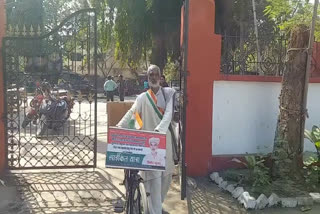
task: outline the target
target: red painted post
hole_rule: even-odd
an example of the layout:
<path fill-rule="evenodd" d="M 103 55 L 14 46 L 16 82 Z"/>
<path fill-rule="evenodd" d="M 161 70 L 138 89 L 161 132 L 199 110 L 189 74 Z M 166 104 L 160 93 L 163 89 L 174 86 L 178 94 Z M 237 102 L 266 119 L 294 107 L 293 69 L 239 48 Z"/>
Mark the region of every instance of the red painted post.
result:
<path fill-rule="evenodd" d="M 207 174 L 211 170 L 212 152 L 212 126 L 213 104 L 213 87 L 214 81 L 219 79 L 220 73 L 221 41 L 221 36 L 215 34 L 214 30 L 215 20 L 215 0 L 189 0 L 188 39 L 188 62 L 187 69 L 189 73 L 187 87 L 187 94 L 188 100 L 186 126 L 186 152 L 187 174 L 193 176 L 202 176 Z"/>
<path fill-rule="evenodd" d="M 4 123 L 2 119 L 1 119 L 3 115 L 4 111 L 4 97 L 3 78 L 3 72 L 2 51 L 2 40 L 5 35 L 6 29 L 5 0 L 0 0 L 0 175 L 4 170 L 6 165 L 5 150 L 5 142 Z"/>

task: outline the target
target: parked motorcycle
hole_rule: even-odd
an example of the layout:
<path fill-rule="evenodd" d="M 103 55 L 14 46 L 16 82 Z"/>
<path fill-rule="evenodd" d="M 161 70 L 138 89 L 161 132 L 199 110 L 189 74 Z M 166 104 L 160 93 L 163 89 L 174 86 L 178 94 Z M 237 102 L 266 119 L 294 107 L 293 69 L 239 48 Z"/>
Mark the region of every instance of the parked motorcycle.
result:
<path fill-rule="evenodd" d="M 50 129 L 56 130 L 62 127 L 65 122 L 68 118 L 69 112 L 68 106 L 66 101 L 62 99 L 55 99 L 50 97 L 49 99 L 43 101 L 40 107 L 39 112 L 40 115 L 39 124 L 37 135 L 39 136 L 43 135 L 48 131 L 46 130 Z"/>
<path fill-rule="evenodd" d="M 44 97 L 43 93 L 39 87 L 38 86 L 36 90 L 36 94 L 34 97 L 30 102 L 30 107 L 27 112 L 25 117 L 22 123 L 22 128 L 26 128 L 32 120 L 35 125 L 36 123 L 36 122 L 39 117 L 39 109 L 44 98 Z"/>
<path fill-rule="evenodd" d="M 68 116 L 67 116 L 69 119 L 71 112 L 72 114 L 72 110 L 74 106 L 74 98 L 72 98 L 69 91 L 64 89 L 61 89 L 57 87 L 55 87 L 53 93 L 54 96 L 59 97 L 58 99 L 63 100 L 67 103 L 68 109 Z"/>
<path fill-rule="evenodd" d="M 50 84 L 44 82 L 40 85 L 37 88 L 35 97 L 31 100 L 30 104 L 30 108 L 26 115 L 24 120 L 22 124 L 22 128 L 25 128 L 32 120 L 34 124 L 39 123 L 37 135 L 43 135 L 48 129 L 52 129 L 56 130 L 62 127 L 66 120 L 70 117 L 74 104 L 74 100 L 70 97 L 65 95 L 58 98 L 54 97 L 52 93 L 51 94 L 51 89 Z"/>

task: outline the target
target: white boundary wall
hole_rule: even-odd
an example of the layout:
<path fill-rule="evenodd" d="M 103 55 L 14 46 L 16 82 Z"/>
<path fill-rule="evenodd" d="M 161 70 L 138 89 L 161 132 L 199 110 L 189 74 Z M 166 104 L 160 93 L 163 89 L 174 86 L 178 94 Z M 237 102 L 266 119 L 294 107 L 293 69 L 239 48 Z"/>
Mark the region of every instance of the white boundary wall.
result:
<path fill-rule="evenodd" d="M 215 81 L 213 91 L 213 118 L 212 155 L 219 155 L 266 153 L 272 152 L 277 119 L 279 111 L 279 102 L 278 98 L 280 94 L 281 87 L 281 83 L 236 81 Z M 311 129 L 312 125 L 320 125 L 320 83 L 309 83 L 308 103 L 307 107 L 308 109 L 309 117 L 306 122 L 306 128 Z M 305 139 L 305 151 L 315 151 L 314 145 Z"/>

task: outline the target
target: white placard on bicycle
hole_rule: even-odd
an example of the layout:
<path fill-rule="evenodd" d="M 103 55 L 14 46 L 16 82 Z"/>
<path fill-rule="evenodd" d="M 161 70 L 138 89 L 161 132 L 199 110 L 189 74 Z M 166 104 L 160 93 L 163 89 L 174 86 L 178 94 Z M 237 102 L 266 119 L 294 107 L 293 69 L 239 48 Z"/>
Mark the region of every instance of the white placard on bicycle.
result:
<path fill-rule="evenodd" d="M 108 132 L 108 142 L 106 156 L 106 167 L 125 169 L 146 170 L 153 170 L 164 171 L 166 168 L 166 135 L 158 132 L 153 132 L 141 130 L 127 129 L 120 128 L 116 127 L 109 127 Z"/>

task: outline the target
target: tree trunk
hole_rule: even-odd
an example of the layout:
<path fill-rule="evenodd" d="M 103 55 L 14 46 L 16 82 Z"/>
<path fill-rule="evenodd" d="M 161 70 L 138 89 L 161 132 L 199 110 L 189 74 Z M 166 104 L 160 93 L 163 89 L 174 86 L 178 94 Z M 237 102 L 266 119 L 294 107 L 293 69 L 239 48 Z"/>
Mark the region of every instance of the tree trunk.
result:
<path fill-rule="evenodd" d="M 159 32 L 156 34 L 154 34 L 153 39 L 153 44 L 151 58 L 151 64 L 155 64 L 156 65 L 160 68 L 162 74 L 167 61 L 167 53 L 165 37 L 164 33 L 159 33 Z"/>
<path fill-rule="evenodd" d="M 305 83 L 305 72 L 307 60 L 307 50 L 309 39 L 309 29 L 305 26 L 301 25 L 296 27 L 292 30 L 288 47 L 286 63 L 282 83 L 282 90 L 279 98 L 280 104 L 280 112 L 278 120 L 277 128 L 272 157 L 273 164 L 272 169 L 272 174 L 274 178 L 285 178 L 289 176 L 290 178 L 295 180 L 301 178 L 300 170 L 303 164 L 302 161 L 302 143 L 300 137 L 301 127 L 301 123 L 304 115 L 302 105 L 304 85 Z"/>
<path fill-rule="evenodd" d="M 164 4 L 163 0 L 155 0 L 153 6 L 153 16 L 152 43 L 152 50 L 150 62 L 156 65 L 160 68 L 161 72 L 162 73 L 167 61 L 167 48 L 166 35 L 166 31 L 165 29 L 166 23 L 164 19 L 165 17 L 165 11 L 163 8 L 162 4 Z"/>
<path fill-rule="evenodd" d="M 242 21 L 240 21 L 240 39 L 239 37 L 240 41 L 240 57 L 244 57 L 242 58 L 240 58 L 240 69 L 239 73 L 243 75 L 246 71 L 245 69 L 246 69 L 245 63 L 246 61 L 246 57 L 247 55 L 244 50 L 245 50 L 244 48 L 245 40 L 246 40 L 245 36 L 246 26 L 246 22 Z"/>
<path fill-rule="evenodd" d="M 247 6 L 247 2 L 245 1 L 241 1 L 240 8 L 240 18 L 239 22 L 240 32 L 240 58 L 240 74 L 245 74 L 246 72 L 246 66 L 247 54 L 245 50 L 245 44 L 247 40 L 248 30 L 248 25 Z"/>

